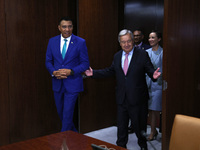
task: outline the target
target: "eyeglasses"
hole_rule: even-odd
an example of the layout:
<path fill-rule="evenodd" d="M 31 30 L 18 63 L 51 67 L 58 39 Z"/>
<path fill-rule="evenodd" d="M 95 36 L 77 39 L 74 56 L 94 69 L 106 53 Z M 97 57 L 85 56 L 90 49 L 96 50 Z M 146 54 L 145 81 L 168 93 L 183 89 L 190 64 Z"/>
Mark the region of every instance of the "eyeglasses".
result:
<path fill-rule="evenodd" d="M 127 40 L 129 41 L 120 41 L 121 44 L 125 44 L 128 43 L 128 44 L 132 43 L 132 40 Z"/>
<path fill-rule="evenodd" d="M 67 28 L 70 29 L 74 28 L 73 27 L 73 25 L 67 25 L 69 26 L 65 25 L 62 25 L 64 26 L 60 26 L 65 29 Z"/>
<path fill-rule="evenodd" d="M 138 37 L 142 35 L 134 35 L 134 37 Z"/>

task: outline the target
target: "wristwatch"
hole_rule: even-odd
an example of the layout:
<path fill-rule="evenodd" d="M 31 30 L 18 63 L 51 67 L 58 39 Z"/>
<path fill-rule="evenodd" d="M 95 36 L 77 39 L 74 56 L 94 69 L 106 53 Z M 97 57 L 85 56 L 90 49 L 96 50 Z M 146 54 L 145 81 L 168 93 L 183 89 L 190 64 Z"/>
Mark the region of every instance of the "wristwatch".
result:
<path fill-rule="evenodd" d="M 71 69 L 70 75 L 74 75 L 74 71 Z"/>

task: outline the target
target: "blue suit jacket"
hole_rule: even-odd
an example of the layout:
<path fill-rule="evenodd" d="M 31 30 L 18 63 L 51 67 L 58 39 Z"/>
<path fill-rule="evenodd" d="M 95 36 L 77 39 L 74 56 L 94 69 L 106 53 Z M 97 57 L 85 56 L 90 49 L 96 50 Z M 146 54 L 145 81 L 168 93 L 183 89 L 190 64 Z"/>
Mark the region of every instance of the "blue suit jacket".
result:
<path fill-rule="evenodd" d="M 65 68 L 66 69 L 71 69 L 74 71 L 74 75 L 69 76 L 65 79 L 56 79 L 53 75 L 52 78 L 52 85 L 53 91 L 58 91 L 60 90 L 62 85 L 64 85 L 67 91 L 70 92 L 79 92 L 83 91 L 83 81 L 81 73 L 88 69 L 89 67 L 89 62 L 88 53 L 85 40 L 79 37 L 72 34 L 70 43 L 69 44 L 67 52 L 64 60 L 63 61 L 62 55 L 60 51 L 60 45 L 61 35 L 56 36 L 51 38 L 49 41 L 47 48 L 46 57 L 46 67 L 50 74 L 52 75 L 54 71 Z"/>

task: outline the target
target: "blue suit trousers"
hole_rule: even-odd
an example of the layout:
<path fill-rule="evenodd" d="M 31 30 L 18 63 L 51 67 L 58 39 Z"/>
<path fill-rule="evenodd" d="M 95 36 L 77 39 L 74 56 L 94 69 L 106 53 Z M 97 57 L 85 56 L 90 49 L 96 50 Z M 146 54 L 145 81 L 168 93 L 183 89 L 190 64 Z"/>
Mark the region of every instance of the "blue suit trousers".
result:
<path fill-rule="evenodd" d="M 73 122 L 73 118 L 74 110 L 77 98 L 79 93 L 71 93 L 67 92 L 64 86 L 63 85 L 59 92 L 55 92 L 54 90 L 54 96 L 55 102 L 57 109 L 58 114 L 62 122 L 62 125 L 61 132 L 65 131 L 70 130 L 77 132 L 76 128 L 75 127 Z"/>

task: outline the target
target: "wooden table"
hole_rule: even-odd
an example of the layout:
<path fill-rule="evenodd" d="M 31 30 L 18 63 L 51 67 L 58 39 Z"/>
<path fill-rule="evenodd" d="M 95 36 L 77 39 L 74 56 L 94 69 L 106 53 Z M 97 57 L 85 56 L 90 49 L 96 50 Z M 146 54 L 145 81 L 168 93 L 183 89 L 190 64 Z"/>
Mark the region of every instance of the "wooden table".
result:
<path fill-rule="evenodd" d="M 117 150 L 126 150 L 126 149 L 112 144 L 89 137 L 72 131 L 64 131 L 66 132 L 62 132 L 45 136 L 28 140 L 15 143 L 3 146 L 0 147 L 0 150 L 61 150 L 64 140 L 69 150 L 92 150 L 91 145 L 92 144 L 101 145 L 105 145 L 109 148 L 113 148 Z"/>

